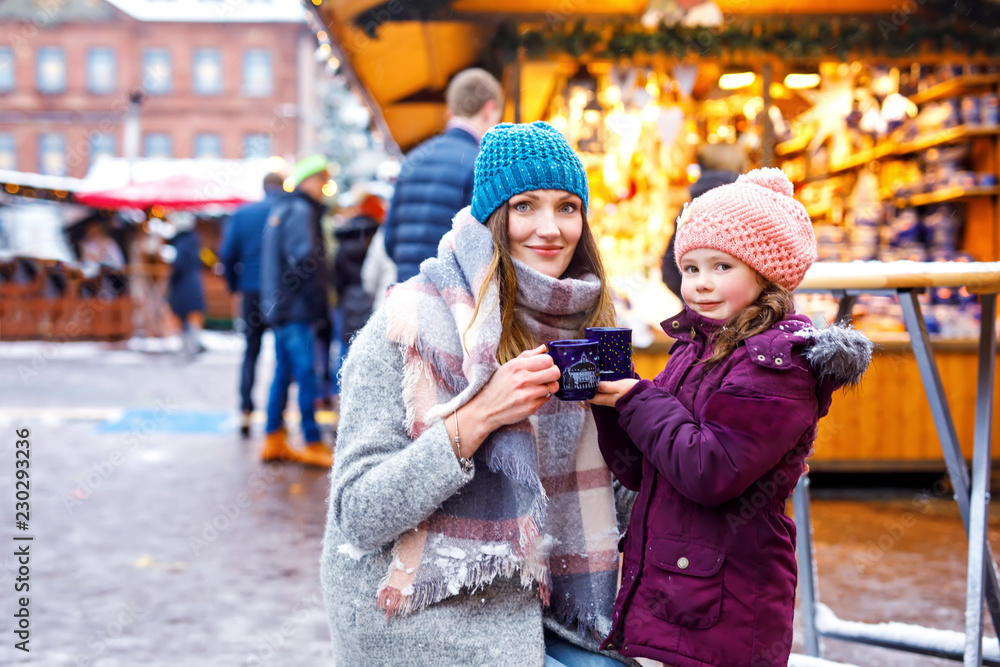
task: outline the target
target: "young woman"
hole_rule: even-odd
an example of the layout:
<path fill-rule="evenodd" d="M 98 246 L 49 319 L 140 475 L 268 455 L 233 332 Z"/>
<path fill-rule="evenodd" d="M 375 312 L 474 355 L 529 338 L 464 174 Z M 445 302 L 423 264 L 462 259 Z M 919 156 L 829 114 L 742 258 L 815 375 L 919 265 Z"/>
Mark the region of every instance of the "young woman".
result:
<path fill-rule="evenodd" d="M 588 186 L 584 168 L 558 130 L 541 123 L 497 125 L 484 136 L 476 164 L 472 205 L 458 214 L 436 257 L 422 263 L 419 275 L 391 289 L 385 304 L 356 337 L 344 366 L 342 403 L 321 573 L 337 664 L 532 665 L 598 665 L 616 662 L 596 652 L 600 636 L 610 630 L 617 575 L 617 530 L 611 476 L 600 455 L 591 413 L 581 404 L 551 400 L 561 374 L 543 345 L 553 339 L 581 337 L 584 327 L 612 325 L 615 315 L 594 238 L 586 220 Z"/>

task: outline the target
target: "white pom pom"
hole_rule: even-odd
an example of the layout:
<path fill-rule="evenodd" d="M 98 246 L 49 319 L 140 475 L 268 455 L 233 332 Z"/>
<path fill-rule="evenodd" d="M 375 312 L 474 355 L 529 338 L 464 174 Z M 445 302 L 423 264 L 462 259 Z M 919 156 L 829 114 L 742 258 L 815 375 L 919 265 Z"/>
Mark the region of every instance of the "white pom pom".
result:
<path fill-rule="evenodd" d="M 794 192 L 794 186 L 782 170 L 777 168 L 768 168 L 766 167 L 752 170 L 740 176 L 737 181 L 739 183 L 752 183 L 772 190 L 780 194 L 791 197 Z"/>

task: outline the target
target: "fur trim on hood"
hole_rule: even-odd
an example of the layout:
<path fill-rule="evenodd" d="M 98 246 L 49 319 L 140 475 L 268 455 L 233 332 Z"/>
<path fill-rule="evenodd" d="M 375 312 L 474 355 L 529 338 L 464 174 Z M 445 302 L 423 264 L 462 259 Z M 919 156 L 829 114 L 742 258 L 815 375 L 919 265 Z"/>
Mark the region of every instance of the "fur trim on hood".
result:
<path fill-rule="evenodd" d="M 852 327 L 835 324 L 825 329 L 818 329 L 811 331 L 813 342 L 805 352 L 806 358 L 820 379 L 830 381 L 838 385 L 855 386 L 859 384 L 872 359 L 874 344 L 867 336 Z"/>

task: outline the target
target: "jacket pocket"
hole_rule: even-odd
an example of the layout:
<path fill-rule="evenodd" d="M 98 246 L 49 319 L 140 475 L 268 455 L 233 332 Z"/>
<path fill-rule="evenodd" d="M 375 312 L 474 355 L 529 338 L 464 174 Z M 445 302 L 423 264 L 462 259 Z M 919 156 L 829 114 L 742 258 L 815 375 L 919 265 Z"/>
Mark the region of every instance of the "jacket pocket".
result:
<path fill-rule="evenodd" d="M 650 613 L 659 618 L 678 625 L 695 629 L 705 629 L 713 626 L 719 621 L 723 589 L 723 566 L 726 554 L 724 548 L 672 539 L 651 539 L 648 544 L 650 550 L 649 559 L 653 567 L 648 573 L 649 586 L 645 601 Z"/>

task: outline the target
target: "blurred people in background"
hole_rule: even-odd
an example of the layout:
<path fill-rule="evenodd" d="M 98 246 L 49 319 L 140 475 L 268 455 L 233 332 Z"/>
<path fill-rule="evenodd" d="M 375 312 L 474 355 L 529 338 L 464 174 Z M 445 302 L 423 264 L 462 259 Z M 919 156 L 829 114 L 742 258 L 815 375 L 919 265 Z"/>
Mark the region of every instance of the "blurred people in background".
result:
<path fill-rule="evenodd" d="M 169 308 L 166 302 L 166 293 L 169 286 L 169 275 L 171 268 L 162 255 L 161 251 L 164 247 L 163 237 L 158 233 L 151 232 L 152 222 L 148 221 L 136 226 L 134 235 L 129 248 L 129 264 L 131 265 L 130 294 L 135 307 L 133 317 L 136 335 L 157 338 L 164 336 L 166 323 L 170 317 Z"/>
<path fill-rule="evenodd" d="M 340 333 L 340 358 L 346 356 L 352 337 L 367 323 L 372 311 L 373 299 L 362 285 L 362 267 L 373 239 L 383 221 L 385 213 L 384 205 L 377 195 L 369 193 L 363 196 L 356 214 L 334 232 L 337 242 L 337 250 L 334 261 L 333 285 L 338 295 L 338 305 L 343 317 Z M 338 379 L 337 394 L 340 388 Z"/>
<path fill-rule="evenodd" d="M 398 269 L 398 281 L 404 281 L 417 274 L 419 265 L 423 260 L 437 255 L 438 242 L 452 226 L 452 219 L 458 211 L 471 203 L 475 161 L 483 134 L 501 120 L 503 109 L 503 96 L 501 84 L 485 70 L 473 68 L 457 73 L 446 90 L 446 101 L 450 118 L 445 132 L 425 142 L 409 153 L 398 178 L 385 225 L 385 247 Z"/>
<path fill-rule="evenodd" d="M 260 282 L 262 239 L 268 215 L 274 203 L 283 191 L 283 176 L 277 173 L 269 173 L 264 177 L 263 185 L 265 196 L 263 200 L 243 206 L 230 217 L 226 231 L 221 252 L 225 278 L 230 291 L 241 294 L 241 326 L 246 339 L 246 348 L 241 371 L 240 383 L 241 419 L 240 432 L 243 437 L 248 437 L 250 430 L 250 417 L 254 409 L 252 394 L 257 360 L 260 352 L 262 335 L 267 326 L 260 306 Z"/>
<path fill-rule="evenodd" d="M 325 253 L 320 230 L 320 219 L 325 209 L 323 189 L 329 179 L 327 159 L 321 155 L 313 155 L 297 162 L 290 173 L 296 189 L 277 201 L 271 209 L 264 231 L 261 272 L 261 302 L 265 317 L 275 334 L 276 367 L 268 402 L 266 435 L 261 457 L 263 461 L 287 461 L 326 467 L 332 466 L 332 450 L 323 443 L 315 417 L 314 401 L 317 395 L 317 378 L 315 364 L 314 325 L 328 319 L 327 307 Z M 302 430 L 306 445 L 302 450 L 293 450 L 289 445 L 283 417 L 289 387 L 293 377 L 297 385 Z"/>
<path fill-rule="evenodd" d="M 189 358 L 205 350 L 199 339 L 203 327 L 205 304 L 201 273 L 203 269 L 203 263 L 200 256 L 200 243 L 195 230 L 196 218 L 193 213 L 186 211 L 175 211 L 168 216 L 168 221 L 173 225 L 175 233 L 170 242 L 176 252 L 173 262 L 169 281 L 167 302 L 180 321 L 182 329 L 182 352 Z"/>
<path fill-rule="evenodd" d="M 395 264 L 389 256 L 386 250 L 384 240 L 384 225 L 380 225 L 369 245 L 361 270 L 361 279 L 362 287 L 372 300 L 372 311 L 378 310 L 385 301 L 386 291 L 397 279 L 398 272 Z M 381 199 L 377 200 L 381 203 Z"/>
<path fill-rule="evenodd" d="M 690 198 L 693 199 L 718 186 L 733 183 L 746 168 L 746 159 L 744 147 L 740 144 L 718 143 L 716 144 L 704 144 L 697 150 L 697 161 L 699 169 L 699 176 L 689 189 Z M 676 233 L 670 239 L 661 260 L 661 271 L 663 282 L 678 298 L 682 298 L 680 293 L 681 275 L 675 260 L 674 246 Z"/>
<path fill-rule="evenodd" d="M 118 243 L 111 238 L 102 222 L 92 221 L 88 225 L 84 236 L 79 245 L 81 263 L 94 263 L 112 268 L 120 271 L 125 265 L 125 257 Z"/>

